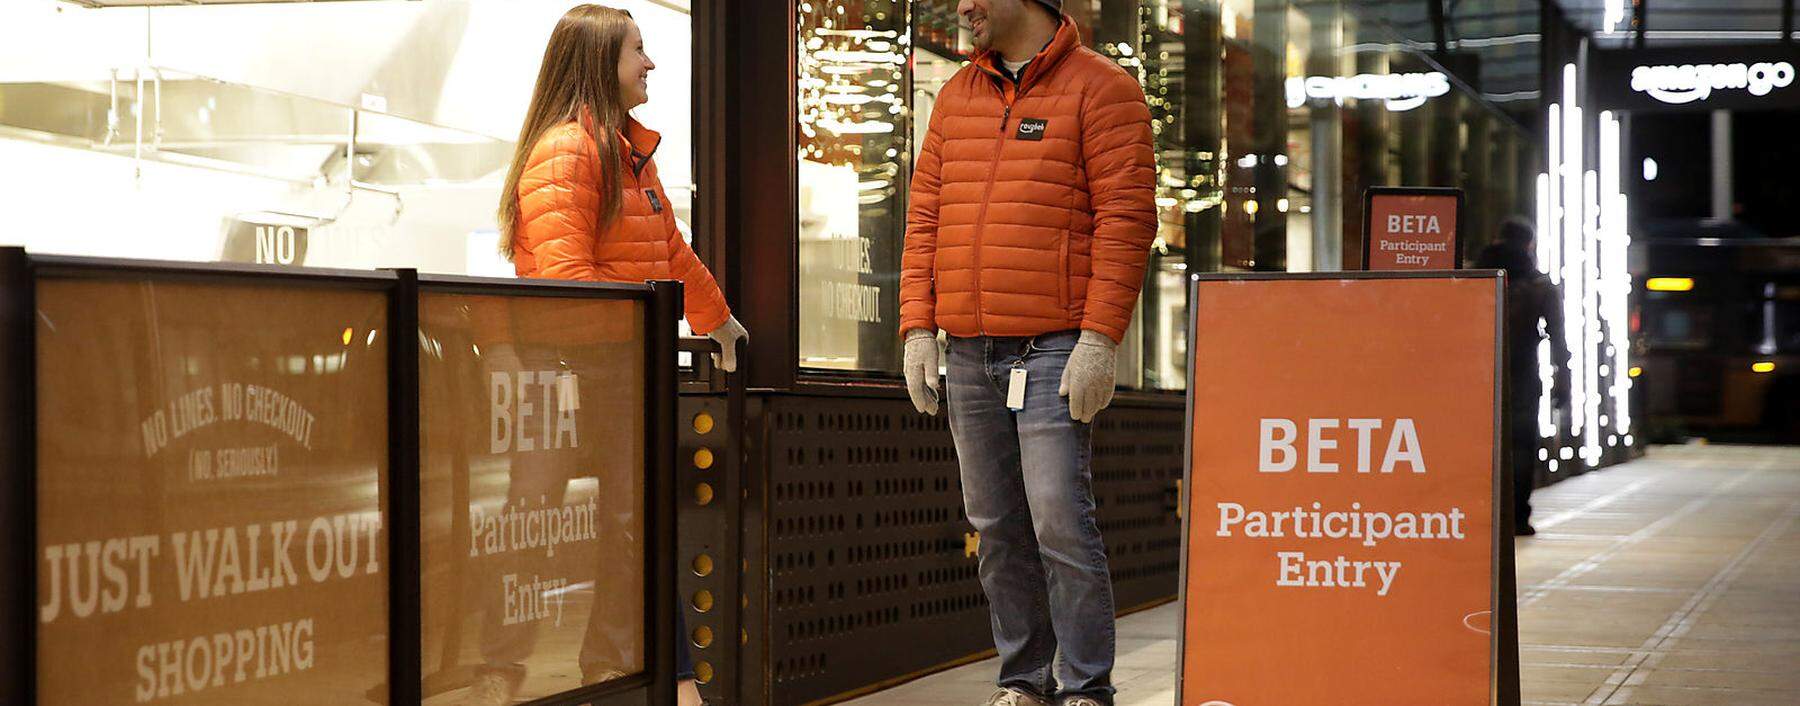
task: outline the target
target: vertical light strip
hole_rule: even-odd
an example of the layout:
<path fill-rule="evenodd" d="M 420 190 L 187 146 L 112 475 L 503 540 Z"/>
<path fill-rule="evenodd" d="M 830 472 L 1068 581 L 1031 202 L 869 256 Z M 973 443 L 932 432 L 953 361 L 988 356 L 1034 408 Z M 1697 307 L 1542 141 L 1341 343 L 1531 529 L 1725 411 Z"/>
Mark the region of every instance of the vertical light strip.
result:
<path fill-rule="evenodd" d="M 1556 427 L 1553 417 L 1551 390 L 1554 378 L 1554 364 L 1551 358 L 1551 347 L 1548 340 L 1540 340 L 1536 350 L 1538 372 L 1540 380 L 1540 395 L 1537 401 L 1538 439 L 1552 439 L 1556 434 Z M 1536 265 L 1539 271 L 1549 273 L 1548 256 L 1551 239 L 1546 235 L 1552 232 L 1552 207 L 1554 191 L 1549 173 L 1539 173 L 1536 180 L 1536 232 L 1542 235 L 1536 239 Z M 1553 118 L 1550 132 L 1553 140 L 1556 131 Z M 1550 109 L 1554 115 L 1558 108 L 1553 104 Z M 1533 324 L 1542 325 L 1540 319 Z"/>
<path fill-rule="evenodd" d="M 1560 239 L 1557 235 L 1561 216 L 1560 186 L 1561 174 L 1561 131 L 1562 125 L 1560 104 L 1552 103 L 1548 108 L 1547 172 L 1541 179 L 1548 192 L 1546 211 L 1548 217 L 1538 230 L 1537 241 L 1539 267 L 1548 274 L 1553 284 L 1559 284 L 1561 280 L 1560 263 L 1556 255 Z"/>
<path fill-rule="evenodd" d="M 1551 177 L 1546 173 L 1539 173 L 1536 178 L 1535 186 L 1536 202 L 1536 234 L 1546 234 L 1550 232 L 1553 215 Z M 1535 243 L 1535 262 L 1539 272 L 1548 274 L 1550 270 L 1547 259 L 1548 247 L 1548 238 L 1538 237 Z M 1552 105 L 1550 109 L 1555 110 L 1556 106 Z"/>
<path fill-rule="evenodd" d="M 1618 115 L 1604 110 L 1597 117 L 1597 164 L 1588 169 L 1578 66 L 1564 64 L 1561 102 L 1547 105 L 1547 167 L 1536 179 L 1538 237 L 1536 252 L 1539 267 L 1559 288 L 1564 321 L 1564 340 L 1569 351 L 1570 440 L 1565 445 L 1540 449 L 1540 459 L 1547 459 L 1552 472 L 1578 456 L 1587 467 L 1599 466 L 1607 447 L 1634 444 L 1630 409 L 1629 302 L 1633 286 L 1628 267 L 1628 203 L 1622 188 L 1622 128 Z M 1555 439 L 1558 431 L 1551 414 L 1556 369 L 1548 341 L 1541 341 L 1536 355 L 1543 394 L 1536 402 L 1540 438 Z"/>
<path fill-rule="evenodd" d="M 1548 107 L 1546 173 L 1540 175 L 1539 185 L 1543 193 L 1541 209 L 1542 218 L 1536 239 L 1538 267 L 1547 273 L 1553 285 L 1561 282 L 1560 250 L 1560 226 L 1562 215 L 1561 189 L 1562 177 L 1562 116 L 1560 103 L 1553 103 Z M 1550 446 L 1544 448 L 1550 454 L 1554 454 L 1559 429 L 1552 412 L 1552 384 L 1541 385 L 1540 398 L 1538 402 L 1540 435 L 1543 439 L 1550 440 Z M 1564 362 L 1550 360 L 1550 347 L 1546 341 L 1540 345 L 1540 379 L 1554 381 L 1555 366 Z M 1553 459 L 1548 467 L 1553 474 L 1560 466 Z"/>
<path fill-rule="evenodd" d="M 1585 377 L 1585 402 L 1580 409 L 1585 416 L 1582 456 L 1588 466 L 1597 466 L 1600 458 L 1601 411 L 1602 401 L 1600 378 L 1604 359 L 1600 354 L 1602 335 L 1599 313 L 1600 275 L 1599 241 L 1601 216 L 1598 176 L 1593 169 L 1583 173 L 1584 211 L 1581 246 L 1582 295 L 1580 327 L 1583 332 L 1584 367 L 1578 369 Z"/>
<path fill-rule="evenodd" d="M 1608 446 L 1615 446 L 1616 435 L 1629 435 L 1631 425 L 1628 328 L 1629 322 L 1629 300 L 1632 284 L 1628 266 L 1628 250 L 1629 246 L 1627 197 L 1622 193 L 1621 125 L 1616 115 L 1608 111 L 1601 113 L 1600 171 L 1603 218 L 1601 283 L 1603 294 L 1601 317 L 1606 331 L 1606 346 L 1610 359 L 1609 379 L 1613 436 L 1609 436 Z"/>
<path fill-rule="evenodd" d="M 1586 372 L 1590 356 L 1584 344 L 1586 336 L 1583 313 L 1586 283 L 1582 278 L 1583 224 L 1585 219 L 1581 176 L 1584 170 L 1582 111 L 1579 100 L 1576 65 L 1571 63 L 1564 66 L 1562 150 L 1560 177 L 1562 184 L 1562 236 L 1556 266 L 1561 275 L 1566 342 L 1571 355 L 1571 431 L 1578 436 L 1584 431 L 1588 394 Z"/>

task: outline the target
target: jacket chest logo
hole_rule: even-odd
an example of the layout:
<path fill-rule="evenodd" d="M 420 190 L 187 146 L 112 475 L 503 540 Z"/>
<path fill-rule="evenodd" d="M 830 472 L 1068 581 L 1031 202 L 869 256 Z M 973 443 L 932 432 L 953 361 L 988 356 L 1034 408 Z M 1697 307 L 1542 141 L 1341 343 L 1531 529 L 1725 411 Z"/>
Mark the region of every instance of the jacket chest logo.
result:
<path fill-rule="evenodd" d="M 659 214 L 663 212 L 663 205 L 655 189 L 646 189 L 644 190 L 653 213 Z"/>
<path fill-rule="evenodd" d="M 1048 119 L 1025 118 L 1020 121 L 1015 137 L 1017 140 L 1041 141 L 1047 129 Z"/>

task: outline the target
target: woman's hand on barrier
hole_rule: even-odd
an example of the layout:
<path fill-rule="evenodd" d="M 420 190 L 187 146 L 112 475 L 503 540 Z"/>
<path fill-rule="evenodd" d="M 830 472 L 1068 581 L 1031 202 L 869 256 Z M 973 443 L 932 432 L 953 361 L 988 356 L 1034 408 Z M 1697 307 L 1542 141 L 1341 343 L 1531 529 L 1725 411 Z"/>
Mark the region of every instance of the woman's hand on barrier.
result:
<path fill-rule="evenodd" d="M 747 342 L 749 333 L 733 315 L 728 320 L 706 335 L 720 344 L 722 352 L 712 354 L 714 365 L 727 373 L 734 372 L 737 368 L 737 343 L 741 340 Z"/>

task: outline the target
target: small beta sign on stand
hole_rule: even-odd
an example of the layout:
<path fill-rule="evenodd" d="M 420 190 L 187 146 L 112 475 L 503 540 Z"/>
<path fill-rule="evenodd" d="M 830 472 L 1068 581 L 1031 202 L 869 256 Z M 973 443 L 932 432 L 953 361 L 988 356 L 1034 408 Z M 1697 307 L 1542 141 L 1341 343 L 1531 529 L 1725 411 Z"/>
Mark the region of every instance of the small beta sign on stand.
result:
<path fill-rule="evenodd" d="M 1459 269 L 1461 260 L 1460 215 L 1464 195 L 1460 189 L 1428 187 L 1371 187 L 1365 191 L 1363 270 L 1379 271 L 1451 270 Z"/>

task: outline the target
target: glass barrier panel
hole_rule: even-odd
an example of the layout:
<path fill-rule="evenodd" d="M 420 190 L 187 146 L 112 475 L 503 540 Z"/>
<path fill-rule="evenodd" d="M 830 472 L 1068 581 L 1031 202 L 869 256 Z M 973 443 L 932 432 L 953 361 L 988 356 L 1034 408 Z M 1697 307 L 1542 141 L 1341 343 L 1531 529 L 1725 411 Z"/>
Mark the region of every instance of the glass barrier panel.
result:
<path fill-rule="evenodd" d="M 647 667 L 645 632 L 647 467 L 646 306 L 641 301 L 455 294 L 427 291 L 420 298 L 422 633 L 426 705 L 452 704 L 487 689 L 514 699 L 535 699 L 644 672 Z"/>
<path fill-rule="evenodd" d="M 40 281 L 37 287 L 38 656 L 39 704 L 334 704 L 387 702 L 388 628 L 384 497 L 388 471 L 388 296 L 382 291 L 335 291 L 316 286 L 145 281 L 123 278 Z"/>

